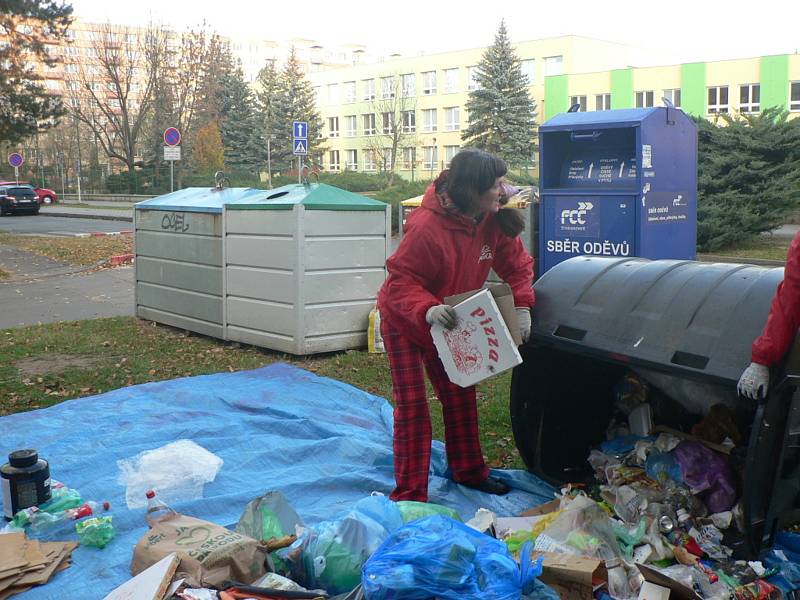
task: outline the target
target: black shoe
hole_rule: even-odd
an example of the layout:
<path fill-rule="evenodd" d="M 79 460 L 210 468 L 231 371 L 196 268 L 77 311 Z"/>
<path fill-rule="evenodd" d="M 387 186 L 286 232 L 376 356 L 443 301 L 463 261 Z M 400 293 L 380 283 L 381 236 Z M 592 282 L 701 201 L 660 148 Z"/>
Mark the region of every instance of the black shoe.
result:
<path fill-rule="evenodd" d="M 492 477 L 489 477 L 481 483 L 473 484 L 462 483 L 462 485 L 487 493 L 495 495 L 504 495 L 510 492 L 511 488 L 500 480 Z"/>

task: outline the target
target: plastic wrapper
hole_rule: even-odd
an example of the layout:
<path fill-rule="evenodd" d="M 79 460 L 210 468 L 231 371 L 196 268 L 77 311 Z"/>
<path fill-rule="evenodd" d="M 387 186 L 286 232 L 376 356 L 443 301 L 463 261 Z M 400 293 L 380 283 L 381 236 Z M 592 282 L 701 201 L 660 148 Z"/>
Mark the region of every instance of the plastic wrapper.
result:
<path fill-rule="evenodd" d="M 75 526 L 81 545 L 103 548 L 115 537 L 116 532 L 112 522 L 112 516 L 104 516 L 100 517 L 95 517 L 77 522 Z"/>
<path fill-rule="evenodd" d="M 280 491 L 270 491 L 248 503 L 236 526 L 236 532 L 258 540 L 268 540 L 294 534 L 297 526 L 302 526 L 303 524 L 300 518 Z"/>
<path fill-rule="evenodd" d="M 737 496 L 732 472 L 725 458 L 698 442 L 684 441 L 675 448 L 673 455 L 679 464 L 684 482 L 690 487 L 693 493 L 701 498 L 711 513 L 717 513 L 731 509 L 735 504 Z"/>
<path fill-rule="evenodd" d="M 612 557 L 621 557 L 622 553 L 611 525 L 611 521 L 605 511 L 594 501 L 584 496 L 578 496 L 568 504 L 547 528 L 536 538 L 535 549 L 539 551 L 569 553 L 598 558 L 605 560 Z"/>
<path fill-rule="evenodd" d="M 460 521 L 462 520 L 457 511 L 448 507 L 432 503 L 409 501 L 399 501 L 395 503 L 405 523 L 418 519 L 439 514 Z"/>
<path fill-rule="evenodd" d="M 683 480 L 680 467 L 675 457 L 669 453 L 656 452 L 649 455 L 645 463 L 645 469 L 648 476 L 652 479 L 662 484 L 669 480 L 679 484 L 683 483 Z"/>
<path fill-rule="evenodd" d="M 522 551 L 521 566 L 514 561 L 503 542 L 476 531 L 457 521 L 441 516 L 434 516 L 412 522 L 393 533 L 364 565 L 362 583 L 366 598 L 370 600 L 386 600 L 400 598 L 407 600 L 425 600 L 434 597 L 444 600 L 461 600 L 465 598 L 491 598 L 497 600 L 517 600 L 524 593 L 532 590 L 536 578 L 541 572 L 541 559 L 531 562 L 531 544 L 527 544 Z"/>
<path fill-rule="evenodd" d="M 146 492 L 151 489 L 155 490 L 161 500 L 168 504 L 203 498 L 203 485 L 214 480 L 223 463 L 222 459 L 190 440 L 182 439 L 152 450 L 145 451 L 133 457 L 116 461 L 120 472 L 118 482 L 126 488 L 126 502 L 129 509 L 145 508 L 147 504 Z"/>
<path fill-rule="evenodd" d="M 333 594 L 351 591 L 361 580 L 361 569 L 365 562 L 388 537 L 390 533 L 403 526 L 403 519 L 398 507 L 384 496 L 370 496 L 356 503 L 352 509 L 339 519 L 323 522 L 312 528 L 306 528 L 296 542 L 289 547 L 276 553 L 289 567 L 289 576 L 295 581 L 308 588 L 322 588 Z"/>
<path fill-rule="evenodd" d="M 617 539 L 624 558 L 629 561 L 633 558 L 633 548 L 641 543 L 646 533 L 646 519 L 641 519 L 635 528 L 629 527 L 616 521 L 612 521 L 612 529 Z"/>

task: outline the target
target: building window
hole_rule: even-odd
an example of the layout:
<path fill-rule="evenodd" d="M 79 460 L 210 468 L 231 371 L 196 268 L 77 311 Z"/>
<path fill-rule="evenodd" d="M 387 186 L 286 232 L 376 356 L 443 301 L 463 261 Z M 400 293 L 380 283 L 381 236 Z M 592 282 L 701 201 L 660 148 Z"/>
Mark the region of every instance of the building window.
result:
<path fill-rule="evenodd" d="M 458 84 L 458 80 L 459 68 L 452 68 L 450 69 L 444 69 L 444 93 L 453 93 L 458 92 L 459 85 Z"/>
<path fill-rule="evenodd" d="M 374 113 L 368 113 L 362 115 L 363 119 L 363 135 L 369 136 L 375 135 L 376 131 L 376 121 Z"/>
<path fill-rule="evenodd" d="M 637 108 L 654 107 L 654 91 L 640 91 L 635 93 L 635 105 Z"/>
<path fill-rule="evenodd" d="M 331 150 L 328 154 L 328 171 L 339 171 L 339 150 Z"/>
<path fill-rule="evenodd" d="M 327 84 L 327 94 L 328 104 L 334 105 L 339 103 L 339 88 L 338 84 Z"/>
<path fill-rule="evenodd" d="M 587 112 L 587 96 L 583 95 L 579 96 L 570 96 L 570 107 L 575 105 L 579 105 L 579 112 Z"/>
<path fill-rule="evenodd" d="M 67 81 L 67 82 L 66 86 L 68 90 L 74 91 L 78 91 L 80 88 L 80 84 L 76 81 Z"/>
<path fill-rule="evenodd" d="M 373 150 L 364 150 L 364 171 L 376 171 L 375 151 Z"/>
<path fill-rule="evenodd" d="M 605 94 L 597 94 L 595 97 L 595 110 L 600 111 L 607 110 L 611 110 L 611 93 Z"/>
<path fill-rule="evenodd" d="M 404 147 L 403 150 L 403 159 L 402 164 L 404 169 L 412 169 L 413 165 L 415 161 L 416 152 L 416 148 L 412 147 Z"/>
<path fill-rule="evenodd" d="M 445 163 L 444 167 L 448 169 L 453 158 L 459 151 L 460 147 L 455 145 L 448 145 L 444 146 L 445 158 Z"/>
<path fill-rule="evenodd" d="M 363 94 L 363 101 L 369 101 L 374 100 L 376 96 L 375 91 L 375 80 L 373 79 L 362 80 Z"/>
<path fill-rule="evenodd" d="M 351 103 L 356 102 L 356 81 L 350 81 L 343 84 L 344 88 L 344 101 L 347 103 Z"/>
<path fill-rule="evenodd" d="M 416 95 L 415 86 L 416 81 L 415 74 L 411 73 L 409 74 L 405 74 L 401 75 L 402 87 L 404 97 L 412 97 Z"/>
<path fill-rule="evenodd" d="M 403 111 L 402 117 L 403 119 L 403 133 L 412 133 L 416 131 L 416 127 L 415 110 L 409 110 L 407 111 Z"/>
<path fill-rule="evenodd" d="M 436 94 L 437 90 L 436 72 L 434 71 L 422 72 L 423 82 L 423 95 L 431 95 Z"/>
<path fill-rule="evenodd" d="M 396 84 L 395 81 L 395 77 L 391 76 L 381 78 L 381 86 L 382 90 L 381 97 L 383 99 L 390 99 L 395 97 L 395 88 Z"/>
<path fill-rule="evenodd" d="M 423 115 L 423 132 L 433 132 L 437 131 L 437 109 L 425 109 L 422 111 Z"/>
<path fill-rule="evenodd" d="M 796 82 L 790 82 L 790 98 L 789 107 L 790 111 L 800 111 L 800 81 Z"/>
<path fill-rule="evenodd" d="M 481 88 L 477 80 L 478 70 L 478 66 L 471 66 L 467 68 L 468 82 L 468 91 L 473 91 Z"/>
<path fill-rule="evenodd" d="M 65 51 L 66 55 L 75 56 L 79 54 L 78 48 L 73 46 L 69 46 L 65 48 Z"/>
<path fill-rule="evenodd" d="M 329 117 L 328 119 L 329 137 L 334 138 L 339 136 L 339 117 Z"/>
<path fill-rule="evenodd" d="M 754 113 L 760 111 L 760 84 L 745 84 L 740 86 L 740 101 L 739 108 L 740 112 Z"/>
<path fill-rule="evenodd" d="M 563 75 L 563 56 L 559 55 L 560 56 L 552 56 L 544 58 L 545 76 L 559 75 Z"/>
<path fill-rule="evenodd" d="M 78 73 L 79 69 L 77 64 L 66 64 L 65 67 L 65 72 L 68 73 Z"/>
<path fill-rule="evenodd" d="M 459 106 L 454 107 L 448 107 L 444 108 L 445 123 L 444 130 L 447 131 L 458 131 L 460 128 Z"/>
<path fill-rule="evenodd" d="M 345 137 L 356 137 L 357 133 L 356 115 L 349 115 L 345 117 Z"/>
<path fill-rule="evenodd" d="M 388 135 L 394 133 L 394 112 L 382 112 L 382 133 Z"/>
<path fill-rule="evenodd" d="M 357 171 L 358 169 L 358 154 L 357 150 L 354 149 L 350 150 L 346 150 L 346 170 Z"/>
<path fill-rule="evenodd" d="M 521 68 L 522 75 L 528 78 L 527 79 L 528 85 L 533 85 L 535 82 L 535 59 L 529 59 L 527 60 L 522 60 L 520 64 Z"/>
<path fill-rule="evenodd" d="M 423 149 L 424 155 L 423 168 L 426 169 L 432 170 L 437 168 L 438 158 L 438 148 L 435 146 L 424 146 Z"/>
<path fill-rule="evenodd" d="M 729 107 L 728 90 L 728 86 L 721 86 L 717 87 L 708 87 L 708 114 L 723 113 L 728 113 Z"/>
<path fill-rule="evenodd" d="M 674 107 L 679 108 L 681 107 L 681 91 L 680 87 L 675 89 L 663 89 L 663 97 L 672 103 Z"/>
<path fill-rule="evenodd" d="M 85 52 L 86 56 L 92 58 L 97 58 L 98 54 L 96 49 L 94 48 L 87 48 Z"/>

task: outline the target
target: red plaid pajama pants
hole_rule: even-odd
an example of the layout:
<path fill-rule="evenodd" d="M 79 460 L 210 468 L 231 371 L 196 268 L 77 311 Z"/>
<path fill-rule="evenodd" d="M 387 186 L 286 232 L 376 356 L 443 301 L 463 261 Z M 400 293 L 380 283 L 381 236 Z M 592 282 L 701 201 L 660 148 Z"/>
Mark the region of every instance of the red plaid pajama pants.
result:
<path fill-rule="evenodd" d="M 455 481 L 474 485 L 485 480 L 489 472 L 484 460 L 479 438 L 476 392 L 474 387 L 462 388 L 449 380 L 434 347 L 426 349 L 417 345 L 382 321 L 382 335 L 392 374 L 394 407 L 394 437 L 393 441 L 396 487 L 391 496 L 392 500 L 427 501 L 432 436 L 429 409 L 424 378 L 423 365 L 442 405 L 447 459 Z"/>

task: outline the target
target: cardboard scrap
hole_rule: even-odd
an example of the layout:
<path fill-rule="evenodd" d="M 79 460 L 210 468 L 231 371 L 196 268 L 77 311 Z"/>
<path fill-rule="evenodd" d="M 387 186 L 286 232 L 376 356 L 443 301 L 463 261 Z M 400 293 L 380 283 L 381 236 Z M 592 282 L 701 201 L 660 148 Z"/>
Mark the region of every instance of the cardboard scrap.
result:
<path fill-rule="evenodd" d="M 646 581 L 671 590 L 669 598 L 677 600 L 703 600 L 695 591 L 683 584 L 666 576 L 655 569 L 649 566 L 637 563 L 636 566 Z"/>
<path fill-rule="evenodd" d="M 535 556 L 543 556 L 543 571 L 540 579 L 555 590 L 562 600 L 590 600 L 594 598 L 594 591 L 606 583 L 607 579 L 607 573 L 601 560 L 597 559 L 568 554 L 544 553 L 535 553 Z"/>
<path fill-rule="evenodd" d="M 178 555 L 173 552 L 140 573 L 105 596 L 104 600 L 162 600 L 165 596 L 180 562 Z"/>
<path fill-rule="evenodd" d="M 56 571 L 69 567 L 71 553 L 77 546 L 77 542 L 54 542 L 44 543 L 34 540 L 28 540 L 23 533 L 0 535 L 0 600 L 4 600 L 16 594 L 21 593 L 36 585 L 41 585 L 47 583 Z"/>

